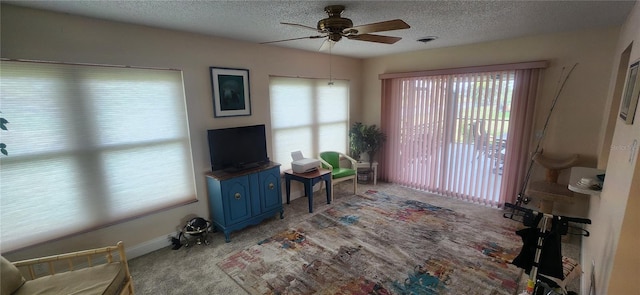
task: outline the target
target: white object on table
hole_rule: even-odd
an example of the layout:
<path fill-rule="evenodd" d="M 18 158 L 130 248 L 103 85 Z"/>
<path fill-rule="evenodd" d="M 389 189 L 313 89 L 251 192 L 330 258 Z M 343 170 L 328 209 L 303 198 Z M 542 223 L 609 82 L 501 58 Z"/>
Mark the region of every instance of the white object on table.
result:
<path fill-rule="evenodd" d="M 294 162 L 295 161 L 304 159 L 304 157 L 301 151 L 293 151 L 295 152 L 291 152 L 291 156 Z"/>
<path fill-rule="evenodd" d="M 602 187 L 603 182 L 597 178 L 597 175 L 606 173 L 605 171 L 594 168 L 582 167 L 571 167 L 570 178 L 568 186 L 568 189 L 572 191 L 588 195 L 599 196 L 602 190 L 593 190 L 586 186 L 581 184 L 583 178 L 592 179 L 594 183 L 598 184 Z"/>
<path fill-rule="evenodd" d="M 378 184 L 377 183 L 377 170 L 378 162 L 375 162 L 375 160 L 371 166 L 371 167 L 373 170 L 373 177 L 374 185 Z M 368 168 L 370 167 L 370 163 L 368 162 L 358 162 L 357 164 L 357 168 Z"/>

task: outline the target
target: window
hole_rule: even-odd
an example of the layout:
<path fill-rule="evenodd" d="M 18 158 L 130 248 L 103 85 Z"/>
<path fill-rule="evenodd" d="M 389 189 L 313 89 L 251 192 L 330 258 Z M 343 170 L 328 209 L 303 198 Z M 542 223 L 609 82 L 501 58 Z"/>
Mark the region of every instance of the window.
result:
<path fill-rule="evenodd" d="M 330 150 L 342 152 L 347 152 L 349 101 L 349 81 L 333 80 L 333 85 L 328 85 L 328 80 L 278 77 L 271 77 L 270 82 L 271 116 L 273 141 L 273 161 L 280 163 L 283 170 L 290 169 L 291 155 L 292 151 L 300 150 L 306 158 L 318 158 L 320 152 Z"/>
<path fill-rule="evenodd" d="M 533 105 L 539 72 L 537 68 L 546 66 L 545 61 L 519 64 L 427 71 L 413 74 L 384 74 L 383 83 L 382 128 L 389 135 L 382 163 L 385 169 L 380 173 L 384 180 L 453 197 L 491 206 L 498 206 L 507 201 L 512 201 L 522 183 L 529 137 L 531 128 Z"/>
<path fill-rule="evenodd" d="M 30 62 L 2 61 L 0 80 L 0 112 L 9 122 L 7 131 L 0 131 L 1 141 L 6 144 L 9 155 L 1 157 L 0 182 L 1 239 L 3 251 L 8 251 L 104 226 L 120 221 L 195 200 L 194 176 L 181 71 Z"/>

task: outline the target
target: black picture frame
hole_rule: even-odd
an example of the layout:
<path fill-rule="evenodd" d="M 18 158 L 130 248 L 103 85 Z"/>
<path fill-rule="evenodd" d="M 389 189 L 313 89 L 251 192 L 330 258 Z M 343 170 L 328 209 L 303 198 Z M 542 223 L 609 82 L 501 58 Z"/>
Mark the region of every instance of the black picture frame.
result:
<path fill-rule="evenodd" d="M 222 117 L 247 116 L 251 115 L 251 107 L 249 83 L 249 70 L 245 69 L 224 68 L 216 67 L 210 67 L 211 80 L 213 97 L 213 103 L 214 117 Z"/>
<path fill-rule="evenodd" d="M 630 65 L 624 90 L 622 98 L 619 116 L 625 123 L 629 125 L 633 124 L 636 110 L 640 96 L 640 59 Z"/>

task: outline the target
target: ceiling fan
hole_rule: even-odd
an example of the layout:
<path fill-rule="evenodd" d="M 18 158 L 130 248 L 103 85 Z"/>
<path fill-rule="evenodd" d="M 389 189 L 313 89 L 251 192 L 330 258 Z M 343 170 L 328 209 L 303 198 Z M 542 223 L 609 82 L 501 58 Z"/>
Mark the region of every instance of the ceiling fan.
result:
<path fill-rule="evenodd" d="M 281 22 L 281 24 L 294 26 L 315 31 L 320 35 L 315 35 L 274 41 L 264 42 L 260 44 L 265 44 L 281 42 L 304 39 L 315 39 L 326 38 L 320 49 L 322 51 L 328 47 L 330 48 L 333 44 L 339 41 L 344 37 L 351 40 L 391 44 L 395 43 L 402 38 L 396 37 L 371 34 L 370 33 L 411 28 L 410 26 L 402 20 L 398 19 L 356 26 L 354 28 L 353 23 L 350 19 L 341 17 L 342 12 L 346 9 L 343 5 L 331 5 L 325 7 L 324 11 L 328 14 L 328 17 L 318 21 L 316 28 L 300 24 Z"/>

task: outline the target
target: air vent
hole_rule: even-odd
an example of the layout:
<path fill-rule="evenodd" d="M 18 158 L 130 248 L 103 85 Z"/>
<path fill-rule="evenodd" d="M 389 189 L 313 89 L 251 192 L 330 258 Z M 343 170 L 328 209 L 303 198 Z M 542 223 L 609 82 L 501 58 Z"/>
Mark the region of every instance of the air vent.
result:
<path fill-rule="evenodd" d="M 426 43 L 437 39 L 439 37 L 433 36 L 429 36 L 427 37 L 421 38 L 417 40 L 419 42 Z"/>

